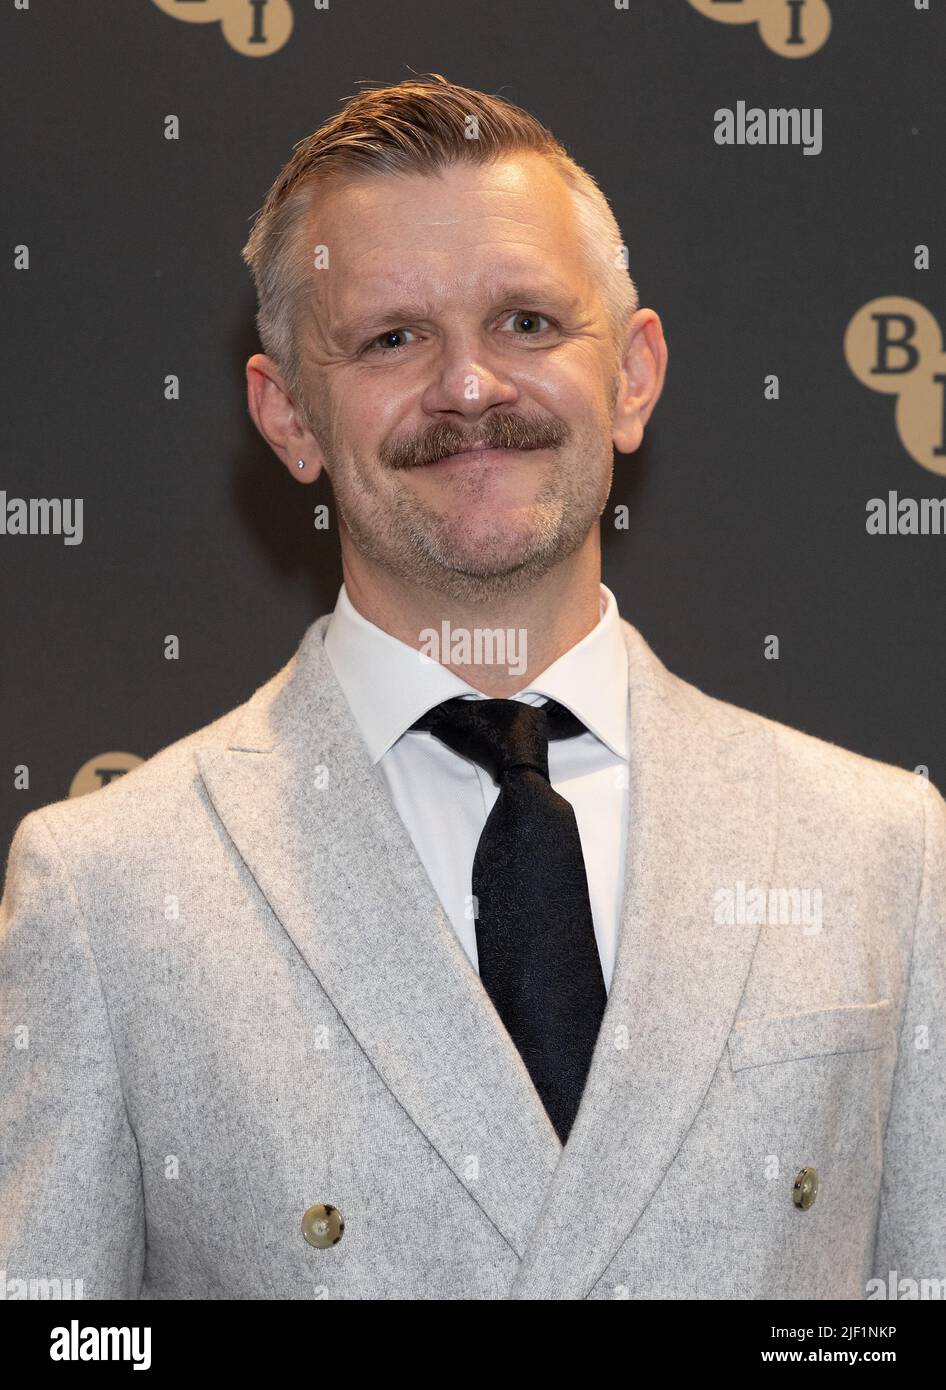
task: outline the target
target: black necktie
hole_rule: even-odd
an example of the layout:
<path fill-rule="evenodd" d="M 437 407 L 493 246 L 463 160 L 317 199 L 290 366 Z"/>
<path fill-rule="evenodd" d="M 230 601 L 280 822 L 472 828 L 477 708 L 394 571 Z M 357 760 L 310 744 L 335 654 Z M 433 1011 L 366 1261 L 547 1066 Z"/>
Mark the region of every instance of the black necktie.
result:
<path fill-rule="evenodd" d="M 509 699 L 454 698 L 436 706 L 411 727 L 425 730 L 488 771 L 501 789 L 477 844 L 472 874 L 480 978 L 523 1060 L 561 1142 L 565 1143 L 579 1105 L 607 998 L 594 931 L 583 856 L 573 807 L 549 785 L 548 738 L 569 738 L 585 731 L 583 723 L 554 700 L 540 707 Z"/>

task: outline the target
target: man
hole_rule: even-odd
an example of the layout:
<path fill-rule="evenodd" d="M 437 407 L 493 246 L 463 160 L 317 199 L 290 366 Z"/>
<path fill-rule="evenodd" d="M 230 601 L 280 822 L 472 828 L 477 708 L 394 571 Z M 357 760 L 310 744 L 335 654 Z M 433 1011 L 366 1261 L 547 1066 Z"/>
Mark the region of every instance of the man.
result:
<path fill-rule="evenodd" d="M 946 1081 L 944 1075 L 946 804 L 923 780 L 716 700 L 671 674 L 600 583 L 599 519 L 608 499 L 614 454 L 636 451 L 663 385 L 668 355 L 657 313 L 639 307 L 605 198 L 539 123 L 516 107 L 433 76 L 361 93 L 298 147 L 270 191 L 244 254 L 256 277 L 264 352 L 247 362 L 248 406 L 260 433 L 300 483 L 327 471 L 337 505 L 344 578 L 335 612 L 313 622 L 294 657 L 243 705 L 95 794 L 27 814 L 12 845 L 2 913 L 3 1061 L 0 1261 L 9 1279 L 82 1278 L 86 1297 L 293 1299 L 866 1298 L 895 1278 L 940 1279 L 946 1272 Z"/>

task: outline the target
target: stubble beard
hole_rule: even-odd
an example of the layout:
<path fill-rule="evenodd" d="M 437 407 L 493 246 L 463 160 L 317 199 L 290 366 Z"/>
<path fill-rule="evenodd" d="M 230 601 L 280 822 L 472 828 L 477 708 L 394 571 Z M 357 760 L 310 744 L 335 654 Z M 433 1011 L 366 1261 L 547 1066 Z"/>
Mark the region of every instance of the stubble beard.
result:
<path fill-rule="evenodd" d="M 448 520 L 425 503 L 407 486 L 401 486 L 388 498 L 366 483 L 354 460 L 336 445 L 329 402 L 323 410 L 310 410 L 304 391 L 299 393 L 304 418 L 322 450 L 338 513 L 354 546 L 366 559 L 408 585 L 423 587 L 462 605 L 487 605 L 521 593 L 579 550 L 606 507 L 613 479 L 614 461 L 609 439 L 572 437 L 567 447 L 578 462 L 570 468 L 562 450 L 556 450 L 553 472 L 530 506 L 530 527 L 510 541 L 509 530 L 500 527 L 481 538 L 481 548 L 474 558 L 462 540 L 463 518 Z M 587 474 L 589 451 L 600 450 L 607 455 L 607 468 Z M 609 410 L 613 410 L 618 384 L 616 368 L 608 385 Z"/>
<path fill-rule="evenodd" d="M 360 484 L 354 466 L 329 469 L 337 508 L 354 546 L 364 557 L 406 584 L 426 588 L 461 605 L 485 605 L 512 597 L 531 586 L 578 550 L 606 507 L 613 473 L 613 456 L 604 479 L 596 473 L 576 488 L 561 487 L 569 464 L 564 460 L 528 508 L 528 522 L 479 530 L 478 540 L 471 546 L 462 517 L 446 518 L 421 500 L 407 484 L 386 499 Z"/>

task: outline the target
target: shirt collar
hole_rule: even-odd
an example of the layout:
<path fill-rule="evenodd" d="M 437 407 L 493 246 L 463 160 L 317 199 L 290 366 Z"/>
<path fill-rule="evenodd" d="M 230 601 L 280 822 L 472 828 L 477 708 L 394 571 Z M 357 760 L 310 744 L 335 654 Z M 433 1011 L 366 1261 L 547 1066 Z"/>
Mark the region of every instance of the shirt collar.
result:
<path fill-rule="evenodd" d="M 343 582 L 323 639 L 326 653 L 374 764 L 421 715 L 442 701 L 458 696 L 487 698 L 440 662 L 422 659 L 419 651 L 370 622 L 353 606 Z M 628 691 L 627 656 L 615 595 L 604 585 L 600 584 L 601 614 L 596 626 L 513 697 L 539 703 L 539 697 L 553 699 L 570 709 L 596 737 L 622 758 L 627 758 L 627 713 Z"/>

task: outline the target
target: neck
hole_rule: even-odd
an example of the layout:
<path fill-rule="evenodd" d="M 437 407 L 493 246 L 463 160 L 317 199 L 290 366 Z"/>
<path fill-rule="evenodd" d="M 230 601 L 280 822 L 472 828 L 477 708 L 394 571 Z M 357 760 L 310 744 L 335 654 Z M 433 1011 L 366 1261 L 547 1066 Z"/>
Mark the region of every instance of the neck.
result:
<path fill-rule="evenodd" d="M 600 551 L 597 528 L 593 527 L 587 542 L 549 573 L 518 590 L 468 605 L 406 581 L 378 567 L 360 553 L 343 555 L 343 573 L 347 595 L 355 609 L 370 622 L 401 641 L 440 662 L 479 692 L 492 698 L 510 698 L 590 632 L 600 619 Z"/>

